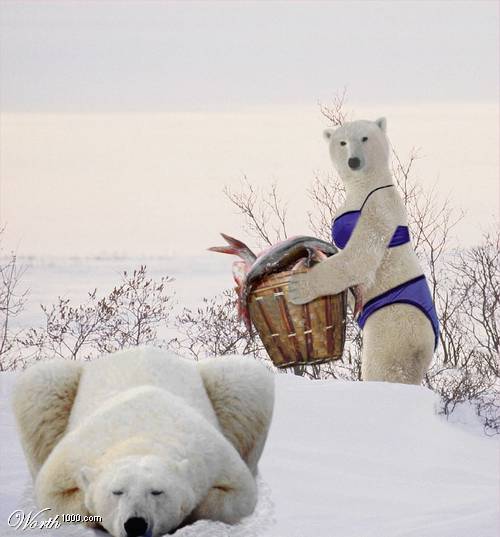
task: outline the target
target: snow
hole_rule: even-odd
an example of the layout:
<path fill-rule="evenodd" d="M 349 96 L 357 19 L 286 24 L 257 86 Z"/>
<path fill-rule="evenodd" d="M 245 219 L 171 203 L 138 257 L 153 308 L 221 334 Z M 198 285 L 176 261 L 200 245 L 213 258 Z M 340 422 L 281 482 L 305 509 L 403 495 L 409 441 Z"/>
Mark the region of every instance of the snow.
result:
<path fill-rule="evenodd" d="M 233 527 L 204 521 L 178 531 L 178 537 L 494 537 L 500 536 L 499 507 L 499 472 L 498 439 L 486 438 L 470 407 L 462 406 L 450 422 L 436 413 L 437 396 L 424 388 L 384 383 L 354 383 L 335 381 L 313 381 L 277 373 L 276 407 L 271 431 L 260 466 L 259 501 L 255 513 L 241 524 Z M 93 287 L 102 295 L 118 283 L 120 272 L 146 264 L 151 277 L 170 275 L 176 278 L 171 285 L 176 297 L 177 311 L 182 307 L 196 307 L 204 296 L 209 297 L 233 285 L 230 270 L 232 257 L 207 253 L 196 257 L 117 258 L 21 258 L 19 263 L 27 268 L 21 283 L 30 289 L 25 311 L 14 328 L 34 327 L 42 320 L 39 303 L 52 304 L 61 295 L 80 302 Z M 35 512 L 31 482 L 18 439 L 9 402 L 16 373 L 0 373 L 0 537 L 14 535 L 69 537 L 95 537 L 106 534 L 78 526 L 66 526 L 57 530 L 18 530 L 7 527 L 7 518 L 16 509 Z"/>
<path fill-rule="evenodd" d="M 271 431 L 261 463 L 259 485 L 260 499 L 255 513 L 237 526 L 201 521 L 176 533 L 181 537 L 499 537 L 499 470 L 498 441 L 478 433 L 473 422 L 470 430 L 448 422 L 436 413 L 437 396 L 425 388 L 395 384 L 328 381 L 313 381 L 277 373 L 276 407 Z M 20 508 L 27 512 L 34 507 L 29 476 L 17 435 L 10 407 L 10 399 L 16 373 L 1 373 L 0 378 L 0 447 L 2 455 L 0 469 L 0 535 L 21 535 L 23 531 L 7 528 L 6 522 L 11 512 Z M 97 537 L 101 532 L 74 526 L 50 531 L 50 535 L 61 537 Z M 26 530 L 26 535 L 49 535 L 48 530 Z"/>

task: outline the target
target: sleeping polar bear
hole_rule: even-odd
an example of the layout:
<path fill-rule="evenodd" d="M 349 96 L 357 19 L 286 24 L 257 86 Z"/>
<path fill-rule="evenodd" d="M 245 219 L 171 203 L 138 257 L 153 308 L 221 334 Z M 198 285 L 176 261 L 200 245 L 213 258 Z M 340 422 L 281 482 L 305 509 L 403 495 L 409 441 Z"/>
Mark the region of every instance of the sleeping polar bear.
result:
<path fill-rule="evenodd" d="M 177 529 L 180 525 L 204 518 L 234 523 L 253 512 L 256 502 L 256 482 L 257 464 L 263 449 L 271 420 L 274 398 L 273 375 L 253 360 L 234 357 L 191 362 L 163 350 L 140 348 L 116 353 L 92 362 L 73 362 L 58 360 L 36 364 L 21 375 L 14 391 L 14 410 L 23 446 L 35 484 L 35 495 L 40 508 L 50 507 L 49 515 L 70 513 L 103 517 L 100 524 L 115 537 L 159 536 Z"/>

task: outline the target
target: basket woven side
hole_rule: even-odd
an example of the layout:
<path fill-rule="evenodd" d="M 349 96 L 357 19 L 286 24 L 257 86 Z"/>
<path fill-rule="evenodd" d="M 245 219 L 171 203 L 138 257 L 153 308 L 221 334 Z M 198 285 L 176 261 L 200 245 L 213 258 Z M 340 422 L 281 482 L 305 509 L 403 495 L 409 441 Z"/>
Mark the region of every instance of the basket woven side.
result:
<path fill-rule="evenodd" d="M 269 355 L 276 366 L 281 368 L 299 365 L 317 364 L 341 358 L 343 350 L 345 338 L 346 292 L 333 296 L 321 297 L 305 305 L 296 305 L 288 302 L 288 283 L 292 274 L 300 271 L 286 271 L 268 277 L 252 291 L 249 302 L 249 308 L 252 321 L 258 332 Z"/>

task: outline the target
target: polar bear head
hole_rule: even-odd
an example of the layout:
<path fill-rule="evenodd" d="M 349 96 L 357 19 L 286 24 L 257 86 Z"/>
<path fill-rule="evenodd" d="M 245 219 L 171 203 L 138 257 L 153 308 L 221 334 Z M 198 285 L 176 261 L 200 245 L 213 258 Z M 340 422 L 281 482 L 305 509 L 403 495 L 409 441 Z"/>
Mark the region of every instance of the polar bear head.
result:
<path fill-rule="evenodd" d="M 195 506 L 194 495 L 187 478 L 187 459 L 179 463 L 166 462 L 156 455 L 124 457 L 113 462 L 100 471 L 89 467 L 81 468 L 79 484 L 84 493 L 85 504 L 90 513 L 102 517 L 101 525 L 115 537 L 137 537 L 141 536 L 152 537 L 163 535 L 177 528 Z"/>
<path fill-rule="evenodd" d="M 336 169 L 343 180 L 357 179 L 365 176 L 378 175 L 388 172 L 389 143 L 386 134 L 386 118 L 380 118 L 374 121 L 361 120 L 347 123 L 336 129 L 329 128 L 324 131 L 324 137 L 329 143 L 330 155 Z"/>

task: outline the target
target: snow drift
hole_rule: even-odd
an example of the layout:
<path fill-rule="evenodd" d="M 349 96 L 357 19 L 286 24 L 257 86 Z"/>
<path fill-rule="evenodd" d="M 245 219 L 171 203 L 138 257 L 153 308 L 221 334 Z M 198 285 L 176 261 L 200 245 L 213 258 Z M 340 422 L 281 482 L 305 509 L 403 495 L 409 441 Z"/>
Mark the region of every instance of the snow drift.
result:
<path fill-rule="evenodd" d="M 436 395 L 422 387 L 382 383 L 358 383 L 335 381 L 311 381 L 280 373 L 277 377 L 276 409 L 270 435 L 260 466 L 259 501 L 256 512 L 237 527 L 202 521 L 175 533 L 181 537 L 497 537 L 499 533 L 499 470 L 498 441 L 450 423 L 436 413 Z M 15 509 L 35 510 L 30 479 L 16 432 L 10 401 L 15 374 L 1 373 L 0 378 L 0 451 L 0 535 L 53 535 L 57 537 L 106 535 L 98 531 L 77 526 L 46 530 L 8 528 L 7 520 Z"/>

